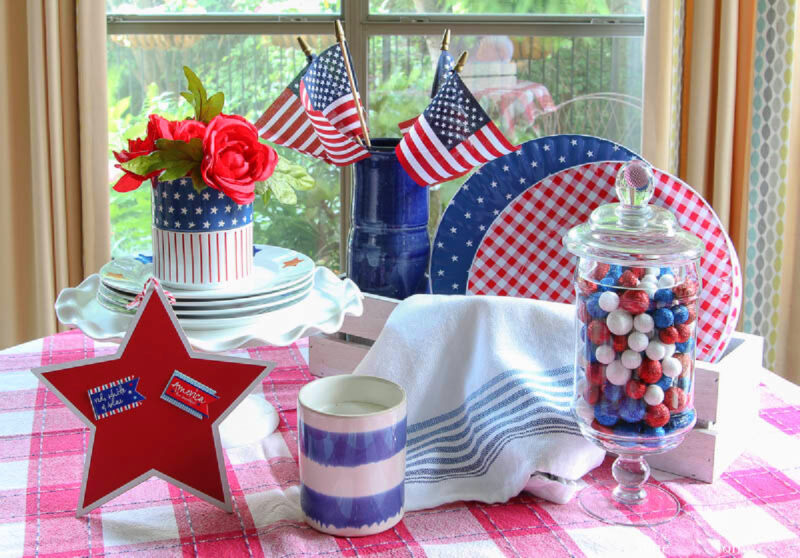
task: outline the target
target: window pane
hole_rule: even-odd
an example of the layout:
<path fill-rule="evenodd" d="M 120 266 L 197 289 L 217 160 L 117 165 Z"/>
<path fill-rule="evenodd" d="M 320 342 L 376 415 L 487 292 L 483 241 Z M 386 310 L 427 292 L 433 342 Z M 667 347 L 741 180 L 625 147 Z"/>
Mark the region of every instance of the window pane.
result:
<path fill-rule="evenodd" d="M 369 0 L 370 14 L 469 14 L 473 15 L 490 14 L 496 15 L 509 14 L 583 15 L 621 15 L 640 15 L 644 13 L 644 0 Z"/>
<path fill-rule="evenodd" d="M 191 115 L 190 106 L 178 95 L 186 86 L 181 66 L 187 65 L 197 73 L 209 92 L 223 91 L 225 95 L 225 112 L 239 114 L 254 122 L 305 65 L 305 58 L 296 46 L 294 36 L 284 35 L 113 35 L 108 37 L 109 161 L 111 183 L 115 183 L 120 171 L 115 168 L 111 151 L 123 147 L 124 139 L 144 136 L 148 113 L 156 113 L 170 119 L 181 119 Z M 260 198 L 255 201 L 254 238 L 256 242 L 289 247 L 300 251 L 333 269 L 339 269 L 339 170 L 279 146 L 278 155 L 306 167 L 317 182 L 314 190 L 298 193 L 299 200 L 297 206 L 285 206 L 273 200 L 265 207 Z M 121 193 L 111 192 L 112 254 L 118 256 L 150 251 L 150 188 L 145 184 L 135 192 Z M 330 44 L 332 37 L 309 37 L 312 48 L 318 52 Z"/>
<path fill-rule="evenodd" d="M 639 152 L 641 144 L 642 39 L 626 37 L 541 37 L 488 35 L 484 36 L 452 36 L 450 52 L 456 57 L 463 49 L 471 53 L 462 74 L 466 84 L 497 125 L 513 143 L 520 143 L 538 137 L 559 133 L 580 133 L 608 138 Z M 372 36 L 369 46 L 369 106 L 370 128 L 373 136 L 399 137 L 397 123 L 418 115 L 427 105 L 441 38 L 437 36 L 386 36 Z M 439 212 L 466 178 L 442 184 L 440 192 L 432 194 L 432 226 L 436 225 Z"/>
<path fill-rule="evenodd" d="M 120 14 L 135 14 L 139 15 L 172 13 L 177 14 L 229 13 L 246 14 L 336 14 L 340 13 L 339 0 L 195 0 L 191 1 L 181 0 L 106 0 L 106 12 Z"/>

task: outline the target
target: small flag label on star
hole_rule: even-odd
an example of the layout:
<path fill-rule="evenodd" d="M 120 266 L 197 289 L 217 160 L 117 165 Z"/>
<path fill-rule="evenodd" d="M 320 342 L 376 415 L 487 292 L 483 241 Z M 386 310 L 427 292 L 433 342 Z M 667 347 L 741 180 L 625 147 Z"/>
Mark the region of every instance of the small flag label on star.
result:
<path fill-rule="evenodd" d="M 137 391 L 139 377 L 128 376 L 119 380 L 90 389 L 88 393 L 96 421 L 97 420 L 138 407 L 146 398 Z"/>
<path fill-rule="evenodd" d="M 199 419 L 208 418 L 208 405 L 218 398 L 216 391 L 180 372 L 175 370 L 168 384 L 161 396 L 161 399 L 183 410 Z"/>

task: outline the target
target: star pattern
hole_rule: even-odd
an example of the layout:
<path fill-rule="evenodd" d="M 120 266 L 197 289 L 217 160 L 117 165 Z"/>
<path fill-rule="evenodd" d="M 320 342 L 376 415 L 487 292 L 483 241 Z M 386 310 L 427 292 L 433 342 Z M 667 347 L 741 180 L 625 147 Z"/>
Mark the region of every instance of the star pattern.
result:
<path fill-rule="evenodd" d="M 482 245 L 490 226 L 498 219 L 504 218 L 503 210 L 529 188 L 534 188 L 541 180 L 554 173 L 574 166 L 602 161 L 626 161 L 635 156 L 629 150 L 604 140 L 570 135 L 532 140 L 524 144 L 513 159 L 508 154 L 481 167 L 482 174 L 474 173 L 461 188 L 447 205 L 434 241 L 431 262 L 432 275 L 431 279 L 434 293 L 466 293 L 470 284 L 471 268 Z"/>
<path fill-rule="evenodd" d="M 160 200 L 170 200 L 173 205 L 162 203 L 154 204 L 154 217 L 153 222 L 162 229 L 186 231 L 192 229 L 210 231 L 229 230 L 251 222 L 253 209 L 252 204 L 238 205 L 223 193 L 207 188 L 198 194 L 187 179 L 181 179 L 166 183 L 161 182 L 157 185 L 160 191 L 157 195 Z M 231 219 L 215 219 L 205 217 L 218 216 L 222 214 L 230 214 Z M 182 180 L 186 183 L 181 185 Z"/>

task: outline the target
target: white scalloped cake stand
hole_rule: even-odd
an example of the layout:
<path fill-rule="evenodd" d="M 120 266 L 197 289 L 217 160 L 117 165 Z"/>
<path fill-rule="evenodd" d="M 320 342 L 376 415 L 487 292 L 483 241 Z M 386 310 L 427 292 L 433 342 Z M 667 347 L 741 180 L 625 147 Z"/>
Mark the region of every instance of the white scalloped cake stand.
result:
<path fill-rule="evenodd" d="M 314 285 L 308 296 L 296 304 L 265 314 L 259 319 L 238 327 L 215 330 L 185 330 L 189 342 L 196 350 L 215 353 L 241 348 L 266 345 L 286 346 L 302 337 L 319 332 L 330 334 L 339 331 L 346 315 L 359 316 L 363 313 L 363 294 L 350 279 L 340 279 L 328 268 L 318 267 L 314 272 Z M 120 341 L 124 336 L 133 316 L 110 311 L 97 302 L 96 294 L 100 283 L 99 275 L 93 273 L 77 287 L 64 289 L 58 296 L 55 307 L 57 316 L 62 323 L 75 326 L 92 339 L 105 341 Z M 257 442 L 273 432 L 278 424 L 278 413 L 261 395 L 251 394 L 238 406 L 220 426 L 222 445 L 226 448 L 245 446 Z"/>

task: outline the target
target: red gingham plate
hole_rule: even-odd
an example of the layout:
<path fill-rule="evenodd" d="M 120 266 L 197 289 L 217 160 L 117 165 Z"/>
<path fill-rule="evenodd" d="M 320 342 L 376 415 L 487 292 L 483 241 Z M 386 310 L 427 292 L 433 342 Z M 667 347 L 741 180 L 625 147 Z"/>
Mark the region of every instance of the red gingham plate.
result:
<path fill-rule="evenodd" d="M 570 228 L 586 221 L 594 209 L 603 204 L 615 202 L 614 178 L 623 161 L 638 156 L 610 142 L 583 136 L 553 136 L 527 142 L 519 152 L 500 158 L 485 166 L 465 183 L 443 215 L 436 237 L 431 262 L 432 291 L 436 293 L 514 296 L 572 303 L 574 298 L 572 285 L 575 259 L 562 245 L 561 239 Z M 700 303 L 697 357 L 714 363 L 723 354 L 738 319 L 742 290 L 740 266 L 732 243 L 711 207 L 685 183 L 668 173 L 655 169 L 656 189 L 651 202 L 671 210 L 681 226 L 704 240 L 706 251 L 701 260 L 703 287 Z M 533 180 L 529 168 L 539 172 Z"/>

